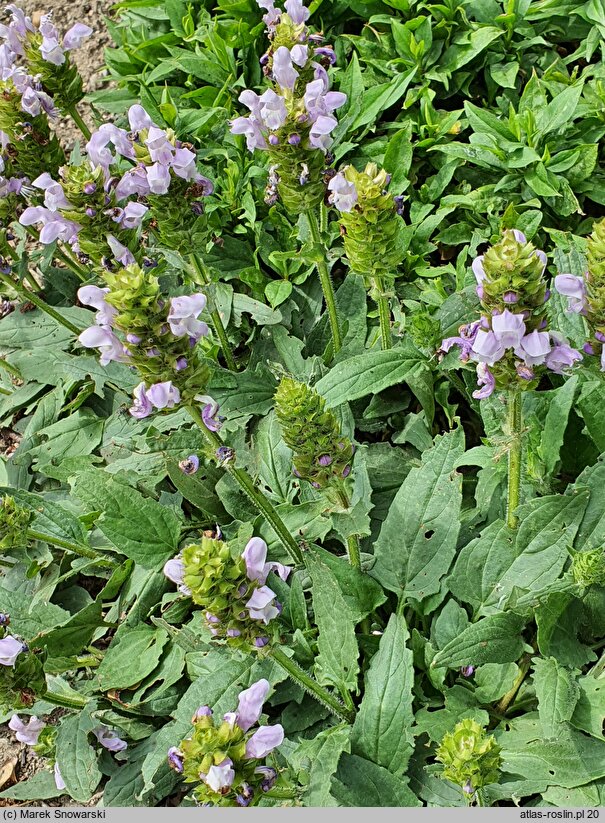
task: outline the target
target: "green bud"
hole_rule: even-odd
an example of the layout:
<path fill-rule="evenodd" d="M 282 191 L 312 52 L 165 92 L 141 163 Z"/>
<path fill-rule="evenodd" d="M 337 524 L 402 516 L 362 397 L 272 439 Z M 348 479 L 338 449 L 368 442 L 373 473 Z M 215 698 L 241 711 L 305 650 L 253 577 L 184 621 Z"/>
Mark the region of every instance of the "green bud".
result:
<path fill-rule="evenodd" d="M 27 533 L 28 527 L 33 515 L 30 509 L 18 505 L 12 497 L 7 495 L 2 498 L 0 506 L 0 548 L 6 549 L 26 547 L 28 542 Z"/>
<path fill-rule="evenodd" d="M 192 250 L 205 248 L 211 235 L 211 231 L 207 213 L 204 210 L 202 192 L 204 188 L 195 183 L 188 182 L 178 177 L 173 177 L 167 194 L 160 196 L 148 195 L 146 199 L 150 208 L 151 218 L 150 226 L 157 236 L 160 246 L 177 251 L 184 255 L 190 254 Z"/>
<path fill-rule="evenodd" d="M 582 586 L 586 588 L 592 585 L 605 586 L 605 553 L 604 548 L 600 547 L 593 550 L 577 552 L 573 557 L 572 566 L 572 574 L 575 581 Z"/>
<path fill-rule="evenodd" d="M 356 204 L 350 212 L 341 213 L 339 219 L 343 230 L 345 254 L 352 270 L 370 280 L 368 287 L 381 288 L 371 280 L 376 277 L 383 281 L 385 287 L 392 288 L 397 269 L 404 259 L 405 253 L 402 229 L 403 222 L 397 211 L 397 207 L 392 195 L 387 192 L 389 176 L 384 169 L 379 169 L 375 163 L 369 163 L 361 173 L 352 166 L 347 166 L 342 172 L 348 182 L 354 184 L 358 197 Z"/>
<path fill-rule="evenodd" d="M 436 758 L 444 767 L 442 777 L 464 788 L 469 794 L 487 785 L 498 781 L 501 764 L 500 748 L 492 735 L 487 735 L 484 729 L 474 720 L 467 718 L 458 723 L 452 732 L 446 734 L 438 748 Z"/>
<path fill-rule="evenodd" d="M 340 425 L 333 412 L 325 407 L 325 400 L 319 393 L 302 382 L 287 377 L 282 379 L 275 395 L 275 411 L 281 426 L 284 440 L 294 454 L 293 461 L 296 475 L 312 484 L 315 488 L 334 493 L 337 498 L 345 490 L 345 480 L 350 473 L 353 456 L 353 447 L 349 439 L 341 434 Z"/>
<path fill-rule="evenodd" d="M 532 243 L 517 241 L 513 230 L 505 230 L 501 240 L 489 248 L 483 257 L 483 267 L 485 277 L 481 284 L 483 291 L 481 300 L 484 311 L 490 317 L 494 311 L 500 313 L 506 309 L 515 313 L 530 312 L 526 324 L 528 332 L 538 328 L 546 312 L 545 304 L 547 288 L 544 272 L 544 262 L 537 253 Z M 505 295 L 515 295 L 516 301 L 512 303 L 505 301 Z"/>
<path fill-rule="evenodd" d="M 268 152 L 271 162 L 271 175 L 277 178 L 277 190 L 280 199 L 287 211 L 293 216 L 317 208 L 324 198 L 326 190 L 323 175 L 326 165 L 325 155 L 318 149 L 307 147 L 310 127 L 297 124 L 293 115 L 280 131 L 281 144 Z M 302 142 L 295 146 L 287 144 L 288 135 L 294 132 L 300 136 Z M 271 202 L 269 197 L 266 202 Z"/>

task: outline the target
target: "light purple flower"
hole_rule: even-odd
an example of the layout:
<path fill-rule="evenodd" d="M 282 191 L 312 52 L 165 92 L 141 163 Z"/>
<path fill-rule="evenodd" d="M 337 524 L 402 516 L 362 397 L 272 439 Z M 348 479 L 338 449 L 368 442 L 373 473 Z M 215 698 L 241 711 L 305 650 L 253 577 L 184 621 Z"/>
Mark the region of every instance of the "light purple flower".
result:
<path fill-rule="evenodd" d="M 187 475 L 192 475 L 196 473 L 199 469 L 200 461 L 196 454 L 194 454 L 179 462 L 179 467 L 182 472 Z"/>
<path fill-rule="evenodd" d="M 196 162 L 196 154 L 187 148 L 177 148 L 172 159 L 171 166 L 175 174 L 179 177 L 186 180 L 206 180 L 210 185 L 211 189 L 208 194 L 212 193 L 213 188 L 212 184 L 208 180 L 197 173 Z"/>
<path fill-rule="evenodd" d="M 151 159 L 154 163 L 160 163 L 166 166 L 170 165 L 174 154 L 175 148 L 169 140 L 166 131 L 155 126 L 151 126 L 148 130 L 147 135 L 144 142 L 149 151 Z"/>
<path fill-rule="evenodd" d="M 34 747 L 38 742 L 39 737 L 46 724 L 35 716 L 30 717 L 27 724 L 22 721 L 17 714 L 13 714 L 7 726 L 14 732 L 16 739 L 20 742 Z"/>
<path fill-rule="evenodd" d="M 525 322 L 522 314 L 514 314 L 506 309 L 501 314 L 493 316 L 491 323 L 493 333 L 494 333 L 503 347 L 507 348 L 514 347 L 519 345 L 525 333 Z"/>
<path fill-rule="evenodd" d="M 43 227 L 40 233 L 40 239 L 42 243 L 46 245 L 51 243 L 58 239 L 68 242 L 74 242 L 77 236 L 80 226 L 72 221 L 67 220 L 55 212 L 43 207 L 27 207 L 19 218 L 19 222 L 24 226 L 32 225 L 39 222 L 43 222 Z"/>
<path fill-rule="evenodd" d="M 132 407 L 129 409 L 130 415 L 137 419 L 144 419 L 152 413 L 153 409 L 151 402 L 147 396 L 144 382 L 142 382 L 133 390 L 134 400 Z"/>
<path fill-rule="evenodd" d="M 270 688 L 269 682 L 265 679 L 261 679 L 239 694 L 239 701 L 236 713 L 237 718 L 236 721 L 238 726 L 245 732 L 257 723 L 262 713 L 263 705 L 268 695 Z"/>
<path fill-rule="evenodd" d="M 45 207 L 54 212 L 61 208 L 71 208 L 71 204 L 67 199 L 60 183 L 56 182 L 47 171 L 36 178 L 32 183 L 32 185 L 45 191 Z"/>
<path fill-rule="evenodd" d="M 177 585 L 178 591 L 186 596 L 191 596 L 191 590 L 185 585 L 184 581 L 185 565 L 180 555 L 177 556 L 167 561 L 163 568 L 163 573 L 169 580 Z"/>
<path fill-rule="evenodd" d="M 57 762 L 55 762 L 54 769 L 54 777 L 57 790 L 63 790 L 67 787 L 63 779 Z"/>
<path fill-rule="evenodd" d="M 545 358 L 545 365 L 552 371 L 557 374 L 564 374 L 566 369 L 572 367 L 574 363 L 582 359 L 582 355 L 568 344 L 561 335 L 551 331 L 551 340 L 553 344 L 553 348 Z"/>
<path fill-rule="evenodd" d="M 555 288 L 558 293 L 568 298 L 568 312 L 581 313 L 585 307 L 586 289 L 583 277 L 570 274 L 560 274 L 555 277 L 554 282 Z"/>
<path fill-rule="evenodd" d="M 486 331 L 479 328 L 472 346 L 472 355 L 474 360 L 492 365 L 504 355 L 505 348 L 493 331 Z"/>
<path fill-rule="evenodd" d="M 68 51 L 79 48 L 81 45 L 83 40 L 87 38 L 92 34 L 93 30 L 91 27 L 81 23 L 76 23 L 67 31 L 63 39 L 63 48 Z"/>
<path fill-rule="evenodd" d="M 114 319 L 117 313 L 117 309 L 105 301 L 105 295 L 110 292 L 110 288 L 100 288 L 94 285 L 90 285 L 79 288 L 77 295 L 79 302 L 92 307 L 96 309 L 96 314 L 95 321 L 97 325 L 112 327 Z"/>
<path fill-rule="evenodd" d="M 493 393 L 495 386 L 495 379 L 488 367 L 485 363 L 479 363 L 477 366 L 477 380 L 478 384 L 481 388 L 475 391 L 472 396 L 476 399 L 483 399 L 488 397 Z"/>
<path fill-rule="evenodd" d="M 120 242 L 112 235 L 107 235 L 106 238 L 108 244 L 117 262 L 121 263 L 124 267 L 133 264 L 135 260 L 134 256 L 130 250 Z"/>
<path fill-rule="evenodd" d="M 290 52 L 292 62 L 300 67 L 304 67 L 308 61 L 308 46 L 299 44 L 293 47 Z"/>
<path fill-rule="evenodd" d="M 14 667 L 17 657 L 27 648 L 24 643 L 11 635 L 8 635 L 0 640 L 0 665 Z"/>
<path fill-rule="evenodd" d="M 267 550 L 267 545 L 265 541 L 258 537 L 253 537 L 247 544 L 242 554 L 244 560 L 246 565 L 246 571 L 248 579 L 252 581 L 256 580 L 264 584 L 267 576 L 265 569 Z"/>
<path fill-rule="evenodd" d="M 91 731 L 101 745 L 110 752 L 115 753 L 125 750 L 128 746 L 127 742 L 119 738 L 118 734 L 115 730 L 111 729 L 104 725 L 101 725 Z"/>
<path fill-rule="evenodd" d="M 196 341 L 208 334 L 208 326 L 203 322 L 197 319 L 205 307 L 207 302 L 204 294 L 197 293 L 192 295 L 171 298 L 169 312 L 167 317 L 171 333 L 177 337 L 188 336 Z"/>
<path fill-rule="evenodd" d="M 328 188 L 330 192 L 330 201 L 341 213 L 348 213 L 352 211 L 358 200 L 358 193 L 354 183 L 349 182 L 342 172 L 332 178 L 328 184 Z"/>
<path fill-rule="evenodd" d="M 53 37 L 44 36 L 40 45 L 39 50 L 42 56 L 45 61 L 57 66 L 62 65 L 65 61 L 65 53 L 58 40 Z"/>
<path fill-rule="evenodd" d="M 105 123 L 92 135 L 86 146 L 89 159 L 94 166 L 100 166 L 108 175 L 109 167 L 116 160 L 118 155 L 134 160 L 134 150 L 125 130 L 121 129 L 110 123 Z M 115 155 L 108 147 L 113 146 L 115 150 Z"/>
<path fill-rule="evenodd" d="M 259 123 L 252 117 L 242 117 L 235 118 L 231 123 L 230 130 L 232 134 L 245 136 L 248 150 L 252 152 L 256 149 L 267 149 L 267 144 Z"/>
<path fill-rule="evenodd" d="M 515 354 L 524 360 L 527 366 L 532 366 L 543 364 L 551 348 L 550 338 L 548 333 L 535 330 L 523 337 L 519 345 L 515 349 Z"/>
<path fill-rule="evenodd" d="M 281 744 L 284 739 L 284 734 L 283 727 L 279 724 L 271 726 L 265 726 L 258 729 L 247 742 L 245 751 L 247 759 L 261 759 L 265 757 Z"/>
<path fill-rule="evenodd" d="M 207 786 L 213 791 L 222 795 L 223 790 L 230 788 L 235 777 L 235 772 L 232 767 L 234 762 L 229 758 L 225 758 L 220 765 L 212 765 L 204 779 Z"/>
<path fill-rule="evenodd" d="M 299 76 L 297 71 L 293 68 L 292 57 L 290 51 L 286 46 L 281 46 L 274 52 L 272 71 L 275 81 L 283 88 L 293 90 Z"/>
<path fill-rule="evenodd" d="M 217 413 L 219 409 L 219 405 L 212 397 L 205 395 L 199 395 L 194 399 L 203 404 L 202 409 L 202 419 L 206 427 L 211 431 L 215 432 L 220 430 L 221 426 L 220 420 L 216 418 Z"/>
<path fill-rule="evenodd" d="M 177 387 L 173 386 L 171 380 L 154 384 L 147 390 L 147 395 L 153 406 L 158 409 L 171 408 L 180 402 L 180 393 Z"/>
<path fill-rule="evenodd" d="M 605 373 L 605 346 L 602 347 L 600 362 L 600 370 Z"/>
<path fill-rule="evenodd" d="M 347 99 L 346 94 L 339 92 L 330 92 L 326 83 L 323 79 L 317 79 L 307 84 L 303 100 L 306 109 L 314 120 L 321 116 L 327 116 L 345 104 Z"/>
<path fill-rule="evenodd" d="M 143 106 L 139 104 L 135 104 L 130 107 L 128 111 L 128 119 L 130 127 L 133 132 L 138 132 L 142 130 L 151 128 L 154 124 L 150 116 L 146 111 Z"/>
<path fill-rule="evenodd" d="M 484 256 L 482 255 L 474 259 L 472 265 L 472 270 L 475 276 L 476 280 L 479 285 L 482 283 L 485 278 L 485 273 L 483 263 Z"/>
<path fill-rule="evenodd" d="M 171 747 L 168 751 L 167 755 L 169 764 L 172 769 L 179 773 L 183 773 L 183 764 L 184 756 L 182 752 L 176 747 Z"/>
<path fill-rule="evenodd" d="M 170 172 L 168 167 L 161 163 L 157 162 L 147 168 L 147 180 L 149 187 L 151 193 L 155 194 L 162 195 L 167 193 L 170 185 Z"/>
<path fill-rule="evenodd" d="M 123 227 L 126 229 L 132 229 L 140 227 L 143 217 L 148 212 L 148 207 L 140 203 L 131 201 L 124 208 L 121 222 Z"/>
<path fill-rule="evenodd" d="M 273 130 L 281 128 L 287 119 L 287 111 L 284 99 L 272 90 L 268 88 L 259 99 L 259 112 L 262 120 L 268 129 Z"/>
<path fill-rule="evenodd" d="M 123 345 L 117 336 L 107 327 L 97 326 L 93 326 L 84 330 L 78 337 L 79 342 L 86 348 L 96 348 L 101 352 L 100 361 L 100 365 L 107 366 L 111 361 L 122 362 L 126 360 L 127 356 Z"/>
<path fill-rule="evenodd" d="M 147 178 L 147 169 L 143 166 L 138 166 L 125 172 L 123 176 L 116 186 L 115 193 L 117 199 L 120 200 L 135 194 L 145 196 L 149 194 L 151 190 Z"/>
<path fill-rule="evenodd" d="M 331 133 L 338 124 L 338 122 L 333 116 L 319 116 L 311 128 L 309 135 L 309 142 L 312 147 L 319 149 L 326 153 L 332 143 Z"/>
<path fill-rule="evenodd" d="M 299 25 L 304 24 L 308 19 L 310 15 L 310 11 L 303 4 L 302 0 L 286 0 L 285 5 L 286 11 L 294 24 Z"/>
<path fill-rule="evenodd" d="M 273 602 L 276 596 L 274 592 L 267 586 L 262 586 L 254 590 L 251 597 L 246 604 L 251 619 L 256 620 L 262 620 L 265 625 L 278 616 L 280 612 Z"/>

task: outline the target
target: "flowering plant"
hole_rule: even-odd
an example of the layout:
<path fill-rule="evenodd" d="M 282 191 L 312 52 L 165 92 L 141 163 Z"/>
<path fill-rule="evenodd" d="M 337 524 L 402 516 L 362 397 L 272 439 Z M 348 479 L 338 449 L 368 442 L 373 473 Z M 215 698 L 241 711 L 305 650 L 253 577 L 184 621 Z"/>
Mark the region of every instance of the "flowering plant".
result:
<path fill-rule="evenodd" d="M 110 84 L 89 94 L 73 58 L 76 49 L 96 43 L 92 25 L 61 26 L 60 13 L 32 15 L 10 4 L 0 24 L 0 701 L 7 733 L 21 750 L 14 784 L 0 787 L 3 802 L 61 798 L 104 806 L 236 807 L 597 806 L 604 796 L 603 690 L 605 629 L 604 476 L 605 272 L 603 62 L 593 12 L 580 2 L 419 7 L 394 0 L 284 0 L 206 3 L 148 0 L 116 6 L 105 63 Z M 44 772 L 28 779 L 20 764 L 30 762 Z"/>

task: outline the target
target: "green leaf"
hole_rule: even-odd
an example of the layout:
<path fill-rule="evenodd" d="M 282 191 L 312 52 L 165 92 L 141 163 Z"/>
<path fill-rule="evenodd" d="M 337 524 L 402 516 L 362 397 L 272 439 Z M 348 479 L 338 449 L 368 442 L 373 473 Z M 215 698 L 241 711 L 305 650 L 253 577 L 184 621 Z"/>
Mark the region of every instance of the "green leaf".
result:
<path fill-rule="evenodd" d="M 355 632 L 355 619 L 343 596 L 335 576 L 327 565 L 311 555 L 307 561 L 307 568 L 312 579 L 313 604 L 318 632 L 317 642 L 319 654 L 315 661 L 316 677 L 322 684 L 332 685 L 341 690 L 353 691 L 357 689 L 358 661 L 359 652 Z"/>
<path fill-rule="evenodd" d="M 98 527 L 117 550 L 147 569 L 159 568 L 178 551 L 180 532 L 180 521 L 171 509 L 143 496 L 131 487 L 118 482 L 100 471 L 83 473 L 76 478 L 73 487 L 75 495 L 93 510 L 104 512 L 97 522 Z"/>
<path fill-rule="evenodd" d="M 460 525 L 460 510 L 462 499 L 462 478 L 454 469 L 464 450 L 464 433 L 459 429 L 436 438 L 434 446 L 423 454 L 422 465 L 410 471 L 394 499 L 374 547 L 376 562 L 370 573 L 388 590 L 421 599 L 439 591 L 441 578 L 446 574 L 454 556 Z"/>
<path fill-rule="evenodd" d="M 132 629 L 127 628 L 122 630 L 117 634 L 106 652 L 97 672 L 99 688 L 104 691 L 112 689 L 126 689 L 136 685 L 153 671 L 159 662 L 162 651 L 168 639 L 166 632 L 141 624 L 138 628 Z"/>
<path fill-rule="evenodd" d="M 57 789 L 53 772 L 47 771 L 41 771 L 34 774 L 30 777 L 5 790 L 0 793 L 0 798 L 10 799 L 19 801 L 38 800 L 43 800 L 55 798 L 66 792 L 62 790 Z"/>
<path fill-rule="evenodd" d="M 523 652 L 524 642 L 521 634 L 524 624 L 523 618 L 509 611 L 488 616 L 471 625 L 436 654 L 432 663 L 433 667 L 447 666 L 449 668 L 457 668 L 470 665 L 479 666 L 488 663 L 503 663 L 516 661 Z"/>
<path fill-rule="evenodd" d="M 351 566 L 346 557 L 337 557 L 324 549 L 317 547 L 312 547 L 311 552 L 316 559 L 328 567 L 338 582 L 340 590 L 355 623 L 359 623 L 362 619 L 375 610 L 386 600 L 386 596 L 379 584 L 368 575 Z"/>
<path fill-rule="evenodd" d="M 475 684 L 475 696 L 477 700 L 484 704 L 495 702 L 505 695 L 513 686 L 519 673 L 519 668 L 515 663 L 501 664 L 496 663 L 490 664 L 489 663 L 479 667 L 476 671 L 474 676 Z"/>
<path fill-rule="evenodd" d="M 97 763 L 97 756 L 95 750 L 89 741 L 89 736 L 93 729 L 99 725 L 98 721 L 91 716 L 91 710 L 87 708 L 77 714 L 63 718 L 58 728 L 56 746 L 56 759 L 60 766 L 61 774 L 66 785 L 66 790 L 75 801 L 85 803 L 90 799 L 97 787 L 102 776 Z"/>
<path fill-rule="evenodd" d="M 596 659 L 595 653 L 578 639 L 578 635 L 582 632 L 582 624 L 584 620 L 584 613 L 581 602 L 570 593 L 566 592 L 553 592 L 535 607 L 535 618 L 538 630 L 537 635 L 538 647 L 543 656 L 554 656 L 561 664 L 579 668 L 587 663 Z"/>
<path fill-rule="evenodd" d="M 549 393 L 549 401 L 547 414 L 540 443 L 539 451 L 548 473 L 552 474 L 559 459 L 559 455 L 563 442 L 569 416 L 572 408 L 579 379 L 577 375 L 573 375 L 558 389 Z"/>
<path fill-rule="evenodd" d="M 579 690 L 578 700 L 570 722 L 574 727 L 602 740 L 604 739 L 605 708 L 605 673 L 598 677 L 591 674 L 580 678 L 577 683 Z"/>
<path fill-rule="evenodd" d="M 0 587 L 0 612 L 11 614 L 11 629 L 17 634 L 23 636 L 26 640 L 31 641 L 40 634 L 47 630 L 63 624 L 70 618 L 69 612 L 52 603 L 39 604 L 33 608 L 31 600 L 31 592 L 21 590 L 13 591 Z"/>
<path fill-rule="evenodd" d="M 90 643 L 95 633 L 103 623 L 101 617 L 102 605 L 100 601 L 91 603 L 80 610 L 61 626 L 39 636 L 36 640 L 34 646 L 46 648 L 49 657 L 61 657 L 78 654 Z"/>
<path fill-rule="evenodd" d="M 68 458 L 90 454 L 95 450 L 101 441 L 104 425 L 104 421 L 96 416 L 90 409 L 79 409 L 73 414 L 37 432 L 37 434 L 46 438 L 44 442 L 30 449 L 28 453 L 42 463 L 56 461 L 60 462 Z"/>
<path fill-rule="evenodd" d="M 421 806 L 421 804 L 408 786 L 406 781 L 378 765 L 355 755 L 345 754 L 341 757 L 336 774 L 332 781 L 332 794 L 343 807 L 372 807 L 376 808 Z"/>
<path fill-rule="evenodd" d="M 361 105 L 361 112 L 350 127 L 350 132 L 373 123 L 381 113 L 396 103 L 405 93 L 416 73 L 416 67 L 405 73 L 397 73 L 390 82 L 372 86 L 364 92 Z"/>
<path fill-rule="evenodd" d="M 534 592 L 544 590 L 558 578 L 569 556 L 568 548 L 572 545 L 588 502 L 588 493 L 584 490 L 573 495 L 554 495 L 533 500 L 519 509 L 520 526 L 517 532 L 510 531 L 502 521 L 496 521 L 488 526 L 479 537 L 467 544 L 461 552 L 449 580 L 450 589 L 455 596 L 473 605 L 477 611 L 488 614 L 500 611 L 515 589 Z"/>
<path fill-rule="evenodd" d="M 496 39 L 504 34 L 503 29 L 492 26 L 482 26 L 471 32 L 468 38 L 468 43 L 462 44 L 455 43 L 446 50 L 443 56 L 441 63 L 443 70 L 450 72 L 456 71 L 471 61 L 492 43 Z M 463 36 L 466 38 L 466 32 Z"/>
<path fill-rule="evenodd" d="M 305 788 L 303 792 L 304 805 L 308 807 L 332 807 L 338 805 L 330 793 L 332 776 L 336 771 L 339 759 L 344 750 L 348 748 L 351 729 L 347 726 L 338 725 L 324 730 L 311 740 L 303 739 L 290 757 L 291 761 L 296 764 L 299 774 L 299 779 L 304 780 Z"/>
<path fill-rule="evenodd" d="M 580 786 L 605 776 L 605 742 L 587 736 L 576 730 L 562 726 L 554 740 L 544 740 L 541 724 L 530 716 L 524 715 L 519 725 L 523 731 L 518 732 L 514 725 L 511 731 L 497 735 L 498 743 L 502 746 L 503 772 L 525 776 L 530 774 L 533 781 L 545 781 L 547 785 L 555 785 L 567 788 Z"/>
<path fill-rule="evenodd" d="M 563 724 L 571 720 L 580 693 L 578 685 L 572 672 L 559 664 L 555 658 L 536 658 L 533 663 L 534 675 L 533 679 L 538 701 L 540 720 L 545 738 L 556 738 Z"/>
<path fill-rule="evenodd" d="M 286 280 L 275 280 L 268 283 L 265 288 L 265 294 L 272 308 L 275 308 L 285 302 L 290 296 L 292 292 L 293 286 L 291 282 Z"/>
<path fill-rule="evenodd" d="M 411 730 L 414 720 L 412 707 L 414 674 L 412 651 L 406 646 L 409 636 L 404 616 L 393 614 L 381 639 L 378 651 L 372 659 L 365 678 L 365 692 L 354 723 L 352 735 L 352 752 L 368 759 L 394 773 L 404 773 L 413 750 L 413 736 Z"/>
<path fill-rule="evenodd" d="M 412 135 L 412 120 L 406 120 L 402 128 L 391 137 L 387 145 L 383 163 L 384 169 L 392 175 L 389 190 L 395 195 L 401 194 L 407 186 L 409 172 L 413 156 Z"/>
<path fill-rule="evenodd" d="M 355 400 L 370 394 L 376 394 L 392 385 L 406 382 L 409 376 L 415 376 L 427 370 L 428 366 L 422 355 L 410 344 L 385 351 L 369 352 L 355 356 L 338 363 L 314 387 L 325 399 L 328 406 L 335 407 L 345 402 Z"/>
<path fill-rule="evenodd" d="M 574 119 L 574 115 L 581 97 L 584 83 L 581 81 L 573 85 L 569 86 L 562 91 L 548 104 L 544 113 L 544 125 L 542 131 L 543 135 L 550 133 L 570 124 Z"/>

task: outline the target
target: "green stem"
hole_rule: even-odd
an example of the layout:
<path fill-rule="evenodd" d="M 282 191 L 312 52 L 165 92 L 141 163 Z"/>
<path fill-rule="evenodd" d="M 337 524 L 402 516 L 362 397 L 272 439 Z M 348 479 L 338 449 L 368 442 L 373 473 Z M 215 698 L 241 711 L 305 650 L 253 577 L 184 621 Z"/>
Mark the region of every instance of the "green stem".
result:
<path fill-rule="evenodd" d="M 0 369 L 4 370 L 14 377 L 21 381 L 22 377 L 20 371 L 16 367 L 11 364 L 4 358 L 0 358 Z"/>
<path fill-rule="evenodd" d="M 352 535 L 347 538 L 347 548 L 349 561 L 351 565 L 361 571 L 361 563 L 359 539 L 357 535 Z"/>
<path fill-rule="evenodd" d="M 89 655 L 83 655 L 79 657 L 76 657 L 74 661 L 63 665 L 52 666 L 49 668 L 48 662 L 46 665 L 45 670 L 47 674 L 59 674 L 79 668 L 87 667 L 88 668 L 94 668 L 99 666 L 102 661 L 102 658 L 91 654 Z"/>
<path fill-rule="evenodd" d="M 72 118 L 87 141 L 92 137 L 91 132 L 79 113 L 75 104 L 65 109 L 66 111 Z"/>
<path fill-rule="evenodd" d="M 78 698 L 70 694 L 69 696 L 57 693 L 47 690 L 44 694 L 40 695 L 40 698 L 57 706 L 70 709 L 80 709 L 85 707 L 89 703 L 88 699 L 84 697 Z"/>
<path fill-rule="evenodd" d="M 515 698 L 530 668 L 532 660 L 532 655 L 526 654 L 520 664 L 520 671 L 512 687 L 496 705 L 495 712 L 500 715 L 505 715 L 510 705 Z"/>
<path fill-rule="evenodd" d="M 89 276 L 85 269 L 83 269 L 79 263 L 71 253 L 72 252 L 63 251 L 56 246 L 53 255 L 54 257 L 62 262 L 75 273 L 82 282 L 88 280 Z M 40 233 L 32 226 L 25 226 L 25 230 L 38 244 L 40 241 Z"/>
<path fill-rule="evenodd" d="M 42 310 L 75 335 L 79 335 L 82 330 L 73 324 L 43 300 L 39 296 L 28 290 L 20 283 L 16 283 L 8 276 L 0 272 L 0 282 L 13 289 L 23 297 Z"/>
<path fill-rule="evenodd" d="M 84 557 L 98 561 L 104 565 L 115 567 L 120 565 L 116 560 L 91 548 L 70 542 L 57 537 L 38 532 L 34 530 L 28 529 L 27 534 L 28 539 L 33 540 L 41 541 L 78 555 Z"/>
<path fill-rule="evenodd" d="M 307 692 L 328 708 L 336 717 L 348 723 L 352 723 L 356 713 L 349 709 L 345 708 L 338 697 L 317 683 L 315 679 L 279 648 L 275 647 L 270 650 L 270 655 L 288 674 L 294 680 Z"/>
<path fill-rule="evenodd" d="M 514 529 L 518 526 L 518 519 L 514 514 L 520 503 L 521 475 L 522 467 L 522 393 L 517 390 L 510 390 L 508 398 L 508 434 L 511 440 L 508 458 L 508 486 L 507 509 L 507 524 L 509 528 Z"/>
<path fill-rule="evenodd" d="M 231 371 L 237 371 L 237 367 L 219 311 L 215 307 L 210 313 L 214 329 L 219 339 L 224 358 L 228 368 Z M 192 264 L 196 272 L 202 280 L 203 285 L 209 285 L 212 281 L 203 261 L 196 254 L 192 252 L 191 257 Z"/>
<path fill-rule="evenodd" d="M 342 347 L 342 342 L 341 335 L 338 323 L 338 318 L 335 295 L 331 278 L 326 259 L 317 217 L 314 211 L 310 210 L 306 213 L 309 224 L 313 243 L 321 254 L 317 259 L 316 264 L 328 312 L 332 336 L 333 350 L 336 355 Z"/>
<path fill-rule="evenodd" d="M 259 512 L 273 529 L 293 562 L 300 565 L 304 563 L 303 555 L 298 543 L 289 531 L 271 502 L 264 494 L 257 489 L 252 478 L 245 470 L 237 467 L 231 461 L 223 467 L 234 479 Z M 197 408 L 191 406 L 186 409 L 199 428 L 207 442 L 214 452 L 223 445 L 219 437 L 206 427 Z"/>
<path fill-rule="evenodd" d="M 387 350 L 392 347 L 391 324 L 391 313 L 388 298 L 384 293 L 384 285 L 381 277 L 376 276 L 374 280 L 376 299 L 379 315 L 380 329 L 382 350 Z"/>

